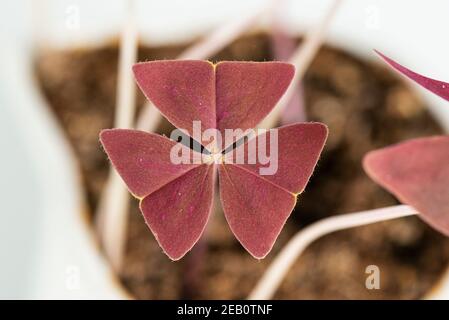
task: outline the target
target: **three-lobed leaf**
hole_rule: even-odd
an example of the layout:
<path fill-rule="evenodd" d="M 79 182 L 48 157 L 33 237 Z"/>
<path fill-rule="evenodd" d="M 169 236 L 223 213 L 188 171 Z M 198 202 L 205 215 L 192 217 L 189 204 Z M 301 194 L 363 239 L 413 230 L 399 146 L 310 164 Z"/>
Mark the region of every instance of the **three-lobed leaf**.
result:
<path fill-rule="evenodd" d="M 217 167 L 222 205 L 231 229 L 244 247 L 256 258 L 261 258 L 268 254 L 294 206 L 297 194 L 302 192 L 318 160 L 327 136 L 327 128 L 321 123 L 293 124 L 278 130 L 279 154 L 276 158 L 277 171 L 271 175 L 260 176 L 259 171 L 261 165 L 238 165 L 229 162 L 228 154 L 222 157 L 222 163 L 184 164 L 174 164 L 170 162 L 170 149 L 177 143 L 165 137 L 139 131 L 118 129 L 104 130 L 99 137 L 112 163 L 132 193 L 141 200 L 140 207 L 146 222 L 164 251 L 173 260 L 179 259 L 187 253 L 199 239 L 204 230 L 212 209 Z M 137 82 L 148 99 L 176 126 L 193 135 L 193 121 L 201 121 L 203 131 L 212 128 L 224 133 L 225 129 L 248 129 L 256 126 L 272 109 L 288 87 L 294 73 L 294 67 L 288 63 L 272 62 L 259 63 L 251 62 L 222 62 L 216 65 L 203 61 L 154 61 L 135 65 L 134 70 Z M 265 148 L 270 151 L 271 140 L 266 133 Z M 260 139 L 260 135 L 236 148 L 245 148 L 251 141 Z M 200 140 L 204 147 L 209 142 Z"/>

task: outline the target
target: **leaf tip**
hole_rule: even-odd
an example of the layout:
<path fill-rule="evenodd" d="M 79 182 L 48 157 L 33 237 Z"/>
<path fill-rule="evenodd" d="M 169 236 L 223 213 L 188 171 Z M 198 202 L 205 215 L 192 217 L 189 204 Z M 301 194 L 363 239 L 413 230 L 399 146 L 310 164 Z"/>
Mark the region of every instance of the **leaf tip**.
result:
<path fill-rule="evenodd" d="M 100 141 L 102 141 L 108 137 L 113 129 L 102 129 L 99 134 Z"/>
<path fill-rule="evenodd" d="M 362 167 L 364 170 L 365 171 L 369 171 L 369 170 L 371 166 L 372 161 L 376 154 L 376 150 L 372 150 L 374 151 L 370 151 L 365 154 L 362 159 Z"/>

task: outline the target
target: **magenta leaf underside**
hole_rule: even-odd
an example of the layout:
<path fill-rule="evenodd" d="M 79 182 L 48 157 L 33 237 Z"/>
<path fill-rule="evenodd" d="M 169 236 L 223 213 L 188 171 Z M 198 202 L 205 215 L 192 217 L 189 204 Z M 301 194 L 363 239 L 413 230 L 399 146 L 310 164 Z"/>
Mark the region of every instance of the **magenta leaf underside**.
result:
<path fill-rule="evenodd" d="M 407 77 L 420 85 L 433 93 L 446 100 L 449 101 L 449 83 L 433 79 L 427 77 L 417 73 L 405 67 L 393 60 L 389 58 L 380 52 L 375 50 L 375 52 L 387 62 L 390 66 L 403 75 Z"/>
<path fill-rule="evenodd" d="M 449 140 L 449 136 L 436 136 L 434 137 L 416 139 L 370 152 L 364 158 L 363 165 L 366 172 L 373 180 L 393 194 L 403 203 L 410 205 L 419 211 L 422 219 L 434 228 L 449 237 Z"/>
<path fill-rule="evenodd" d="M 229 157 L 242 149 L 247 159 L 251 154 L 247 145 L 264 137 L 266 150 L 270 150 L 271 138 L 268 132 L 251 139 L 225 155 L 221 164 L 173 164 L 170 159 L 170 151 L 177 142 L 158 135 L 135 130 L 119 129 L 103 130 L 100 135 L 101 142 L 113 165 L 124 181 L 131 193 L 141 200 L 140 208 L 147 224 L 165 253 L 173 260 L 181 259 L 197 242 L 204 230 L 212 210 L 216 175 L 218 170 L 220 195 L 225 215 L 232 231 L 243 246 L 256 258 L 262 258 L 268 254 L 294 206 L 297 194 L 303 191 L 314 169 L 327 137 L 327 127 L 319 123 L 304 123 L 278 128 L 278 159 L 276 163 L 277 171 L 272 175 L 259 175 L 260 168 L 266 166 L 261 164 L 234 164 Z M 214 128 L 222 132 L 226 129 L 247 129 L 255 127 L 271 110 L 286 90 L 294 74 L 294 68 L 290 64 L 275 62 L 256 63 L 252 62 L 221 62 L 215 66 L 205 61 L 154 61 L 134 65 L 135 78 L 145 95 L 173 125 L 193 134 L 192 121 L 201 120 L 202 130 Z M 205 146 L 209 141 L 200 141 Z M 191 149 L 194 155 L 200 155 Z"/>

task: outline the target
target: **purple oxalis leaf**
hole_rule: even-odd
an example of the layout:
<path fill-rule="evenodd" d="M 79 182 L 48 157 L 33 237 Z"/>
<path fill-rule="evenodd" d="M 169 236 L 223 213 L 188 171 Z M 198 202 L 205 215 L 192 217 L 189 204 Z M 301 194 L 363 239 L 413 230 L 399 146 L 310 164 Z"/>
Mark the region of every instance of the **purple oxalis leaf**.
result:
<path fill-rule="evenodd" d="M 205 227 L 213 205 L 214 186 L 215 166 L 203 164 L 187 172 L 179 178 L 174 180 L 143 199 L 141 202 L 140 207 L 147 224 L 156 237 L 162 248 L 173 260 L 177 260 L 181 258 L 190 250 L 200 237 Z"/>
<path fill-rule="evenodd" d="M 243 247 L 256 258 L 264 258 L 271 249 L 282 228 L 295 205 L 296 201 L 295 195 L 281 188 L 246 170 L 241 167 L 232 165 L 222 165 L 219 167 L 220 187 L 220 196 L 225 216 L 232 231 Z"/>
<path fill-rule="evenodd" d="M 100 140 L 111 161 L 115 168 L 123 179 L 131 193 L 138 198 L 142 198 L 157 190 L 169 182 L 181 176 L 188 171 L 199 165 L 197 164 L 181 164 L 174 166 L 171 161 L 170 156 L 170 151 L 177 142 L 156 134 L 134 130 L 124 129 L 109 129 L 101 131 Z"/>
<path fill-rule="evenodd" d="M 364 168 L 368 175 L 376 182 L 396 196 L 400 201 L 417 209 L 420 213 L 420 217 L 430 225 L 449 237 L 449 136 L 437 136 L 435 137 L 414 139 L 406 142 L 370 152 L 365 156 L 363 163 Z"/>
<path fill-rule="evenodd" d="M 401 65 L 395 61 L 389 58 L 380 52 L 376 50 L 374 51 L 380 56 L 392 67 L 400 73 L 419 84 L 430 91 L 442 98 L 449 101 L 449 83 L 429 78 L 419 74 Z"/>
<path fill-rule="evenodd" d="M 304 189 L 319 157 L 327 136 L 327 127 L 318 123 L 290 125 L 279 129 L 279 153 L 276 173 L 269 176 L 259 176 L 260 164 L 236 165 L 227 163 L 229 153 L 222 157 L 223 164 L 173 164 L 170 159 L 170 151 L 178 142 L 157 135 L 134 130 L 115 129 L 101 131 L 100 140 L 112 163 L 132 193 L 141 200 L 140 207 L 146 222 L 164 251 L 173 260 L 179 259 L 191 249 L 203 232 L 212 208 L 217 165 L 219 169 L 221 198 L 226 217 L 234 233 L 248 251 L 255 257 L 264 257 L 270 250 L 296 202 L 296 196 Z M 276 62 L 257 63 L 247 62 L 222 62 L 215 66 L 206 61 L 156 61 L 137 64 L 134 68 L 137 82 L 146 95 L 174 125 L 192 133 L 192 121 L 201 121 L 202 129 L 216 128 L 222 133 L 226 129 L 249 129 L 258 124 L 272 109 L 288 87 L 295 70 L 291 64 Z M 245 148 L 251 140 L 236 148 Z M 267 138 L 267 151 L 271 141 Z"/>
<path fill-rule="evenodd" d="M 277 128 L 278 135 L 277 158 L 277 170 L 275 174 L 265 174 L 263 178 L 294 194 L 298 194 L 302 192 L 311 175 L 320 155 L 328 134 L 328 130 L 326 126 L 317 122 L 310 122 L 290 125 Z M 259 147 L 265 147 L 266 150 L 270 150 L 271 143 L 270 132 L 266 132 L 248 141 L 244 144 L 227 153 L 224 161 L 231 163 L 238 153 L 241 148 L 247 150 L 244 154 L 245 158 L 244 164 L 234 164 L 254 174 L 259 174 L 261 167 L 267 167 L 267 164 L 263 164 L 259 162 L 252 164 L 247 159 L 248 155 L 259 152 Z M 256 141 L 254 150 L 250 150 L 248 145 Z M 263 139 L 262 142 L 256 142 Z"/>
<path fill-rule="evenodd" d="M 272 109 L 288 87 L 294 75 L 294 68 L 291 64 L 278 62 L 259 63 L 249 62 L 221 62 L 214 66 L 208 61 L 169 60 L 165 61 L 155 61 L 136 64 L 133 69 L 137 83 L 146 96 L 161 112 L 166 118 L 178 128 L 187 130 L 192 137 L 192 125 L 194 120 L 200 120 L 203 131 L 210 128 L 216 128 L 223 134 L 225 129 L 232 129 L 239 128 L 243 130 L 254 128 Z M 204 145 L 208 141 L 202 141 Z"/>
<path fill-rule="evenodd" d="M 282 96 L 288 87 L 294 75 L 294 66 L 288 63 L 276 62 L 259 63 L 255 62 L 222 62 L 217 64 L 216 69 L 217 113 L 217 128 L 223 134 L 225 129 L 240 129 L 244 130 L 253 128 L 267 116 Z"/>
<path fill-rule="evenodd" d="M 165 61 L 154 61 L 135 64 L 133 68 L 136 81 L 142 91 L 145 95 L 161 112 L 172 124 L 178 128 L 187 130 L 190 135 L 193 136 L 193 120 L 201 121 L 202 131 L 211 128 L 216 128 L 215 103 L 215 80 L 214 65 L 206 61 L 172 60 Z"/>
<path fill-rule="evenodd" d="M 326 125 L 318 123 L 305 123 L 286 126 L 278 129 L 278 145 L 277 170 L 275 174 L 259 175 L 261 167 L 267 167 L 259 162 L 255 164 L 251 164 L 245 159 L 244 164 L 234 164 L 230 159 L 227 165 L 227 159 L 235 158 L 240 149 L 244 148 L 246 159 L 252 153 L 258 153 L 260 146 L 265 146 L 266 150 L 270 150 L 271 139 L 268 131 L 256 137 L 235 149 L 233 154 L 229 153 L 225 156 L 224 164 L 219 167 L 220 187 L 220 195 L 225 215 L 232 231 L 244 247 L 256 258 L 263 258 L 268 254 L 287 219 L 295 205 L 297 195 L 303 191 L 316 165 L 328 134 Z M 263 143 L 256 143 L 255 148 L 250 153 L 248 146 L 263 135 Z"/>

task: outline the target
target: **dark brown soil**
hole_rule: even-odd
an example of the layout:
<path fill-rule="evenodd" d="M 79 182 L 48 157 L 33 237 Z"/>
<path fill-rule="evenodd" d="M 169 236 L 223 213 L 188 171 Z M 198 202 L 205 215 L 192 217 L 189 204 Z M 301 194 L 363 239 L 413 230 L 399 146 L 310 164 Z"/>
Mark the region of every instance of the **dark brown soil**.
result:
<path fill-rule="evenodd" d="M 426 107 L 404 83 L 393 76 L 386 69 L 370 64 L 342 51 L 327 47 L 320 51 L 304 80 L 306 106 L 309 119 L 325 122 L 330 127 L 330 137 L 317 169 L 305 193 L 299 197 L 299 204 L 282 233 L 272 253 L 264 260 L 256 261 L 239 245 L 231 234 L 221 212 L 217 210 L 201 245 L 206 252 L 195 278 L 191 271 L 194 254 L 201 256 L 200 249 L 195 249 L 180 262 L 171 262 L 161 251 L 138 211 L 137 201 L 133 200 L 125 263 L 121 281 L 138 298 L 156 299 L 193 298 L 243 298 L 248 294 L 279 249 L 296 231 L 316 220 L 332 215 L 397 204 L 396 200 L 369 180 L 360 168 L 361 157 L 369 150 L 414 137 L 432 135 L 442 131 L 430 116 Z M 414 216 L 331 234 L 313 244 L 297 262 L 276 294 L 278 299 L 411 299 L 421 297 L 431 289 L 442 276 L 449 262 L 449 241 L 429 228 Z M 116 83 L 117 45 L 112 45 L 95 49 L 47 52 L 36 59 L 36 69 L 41 87 L 65 130 L 80 160 L 90 206 L 94 212 L 98 197 L 107 176 L 108 164 L 98 142 L 98 131 L 112 126 Z M 220 53 L 212 60 L 271 60 L 269 36 L 260 34 L 242 38 Z M 139 60 L 174 58 L 182 49 L 182 45 L 162 48 L 140 48 Z M 365 286 L 365 270 L 368 265 L 378 265 L 381 273 L 381 290 L 368 290 Z M 194 282 L 185 291 L 186 279 Z M 143 97 L 139 94 L 138 105 L 145 103 Z"/>

